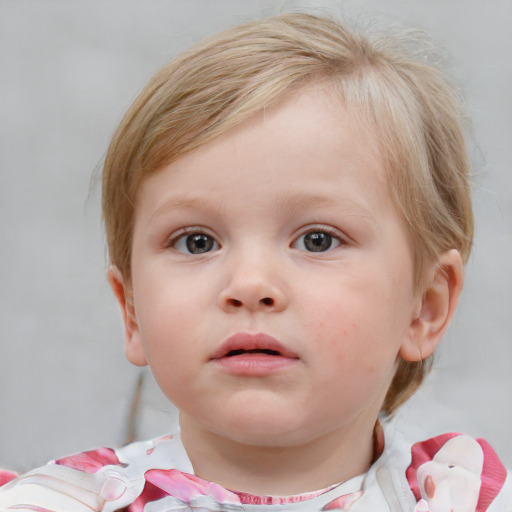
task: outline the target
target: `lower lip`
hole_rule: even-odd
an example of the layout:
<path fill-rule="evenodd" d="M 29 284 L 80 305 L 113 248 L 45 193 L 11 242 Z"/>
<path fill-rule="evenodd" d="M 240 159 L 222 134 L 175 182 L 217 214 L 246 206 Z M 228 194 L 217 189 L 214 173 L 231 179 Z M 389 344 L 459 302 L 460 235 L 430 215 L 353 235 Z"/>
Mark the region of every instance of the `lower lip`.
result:
<path fill-rule="evenodd" d="M 223 370 L 233 374 L 249 376 L 262 376 L 280 372 L 289 369 L 297 363 L 299 359 L 286 357 L 275 355 L 271 355 L 260 353 L 255 354 L 243 354 L 215 359 L 212 361 L 216 364 Z"/>

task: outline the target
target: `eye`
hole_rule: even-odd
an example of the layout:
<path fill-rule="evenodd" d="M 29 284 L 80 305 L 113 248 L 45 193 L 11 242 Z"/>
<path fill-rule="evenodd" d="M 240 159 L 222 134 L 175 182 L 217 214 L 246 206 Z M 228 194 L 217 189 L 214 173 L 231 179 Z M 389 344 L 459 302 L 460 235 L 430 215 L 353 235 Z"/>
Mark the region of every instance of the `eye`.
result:
<path fill-rule="evenodd" d="M 312 230 L 300 236 L 294 244 L 297 249 L 312 252 L 325 252 L 340 246 L 342 242 L 337 236 L 327 230 L 315 229 L 317 230 Z"/>
<path fill-rule="evenodd" d="M 193 232 L 191 233 L 185 233 L 174 239 L 170 245 L 177 251 L 187 254 L 203 254 L 219 248 L 218 242 L 210 235 L 200 232 Z"/>

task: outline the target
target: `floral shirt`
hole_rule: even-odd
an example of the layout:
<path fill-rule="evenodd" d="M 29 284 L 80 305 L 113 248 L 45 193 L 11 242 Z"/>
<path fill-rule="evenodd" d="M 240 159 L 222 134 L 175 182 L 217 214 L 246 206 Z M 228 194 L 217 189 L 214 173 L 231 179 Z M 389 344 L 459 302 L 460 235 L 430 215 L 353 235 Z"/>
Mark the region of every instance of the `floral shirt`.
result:
<path fill-rule="evenodd" d="M 178 435 L 162 437 L 151 441 L 134 443 L 120 449 L 102 448 L 61 459 L 16 478 L 14 474 L 0 471 L 0 512 L 14 511 L 19 512 L 122 512 L 231 512 L 291 511 L 386 512 L 512 512 L 512 480 L 492 448 L 484 440 L 453 433 L 440 436 L 412 445 L 406 442 L 397 431 L 386 432 L 386 441 L 379 451 L 380 455 L 367 473 L 320 491 L 285 497 L 259 496 L 229 490 L 195 476 L 189 459 Z"/>

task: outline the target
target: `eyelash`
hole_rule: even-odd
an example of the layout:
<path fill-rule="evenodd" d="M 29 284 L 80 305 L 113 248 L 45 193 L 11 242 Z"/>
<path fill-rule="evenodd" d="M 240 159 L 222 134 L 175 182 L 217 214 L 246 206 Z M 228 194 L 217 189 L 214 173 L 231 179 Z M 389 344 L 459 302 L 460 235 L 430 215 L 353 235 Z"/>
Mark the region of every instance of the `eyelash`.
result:
<path fill-rule="evenodd" d="M 172 248 L 177 251 L 184 254 L 197 255 L 205 254 L 221 247 L 215 237 L 206 231 L 198 227 L 185 228 L 174 235 L 167 241 L 166 248 Z M 305 230 L 292 242 L 291 246 L 305 252 L 315 253 L 318 252 L 327 252 L 340 246 L 347 243 L 336 229 L 325 226 L 310 226 Z M 306 240 L 302 242 L 303 247 L 298 247 L 299 241 L 308 235 L 314 235 L 317 234 L 324 234 L 330 237 L 327 241 L 327 246 L 322 246 L 326 241 L 312 238 L 308 241 L 313 243 L 319 250 L 308 248 Z M 206 244 L 204 251 L 192 252 L 189 242 L 194 243 L 188 238 L 194 235 L 205 238 L 201 242 Z M 179 244 L 185 244 L 180 249 Z M 196 243 L 201 239 L 197 238 Z"/>
<path fill-rule="evenodd" d="M 302 232 L 300 236 L 296 238 L 292 245 L 296 246 L 299 241 L 305 236 L 318 233 L 327 235 L 332 238 L 329 245 L 325 250 L 315 251 L 310 251 L 306 250 L 306 252 L 327 252 L 340 246 L 346 244 L 346 241 L 340 234 L 337 230 L 328 226 L 310 226 Z M 336 244 L 333 248 L 332 244 L 333 240 Z"/>
<path fill-rule="evenodd" d="M 185 228 L 181 230 L 175 234 L 168 240 L 166 244 L 166 248 L 172 248 L 181 253 L 194 255 L 203 254 L 210 252 L 212 246 L 216 249 L 220 248 L 220 245 L 217 241 L 215 237 L 206 231 L 200 228 L 196 227 L 191 227 L 189 228 Z M 207 237 L 211 241 L 212 245 L 205 251 L 196 253 L 192 252 L 186 251 L 184 246 L 181 251 L 178 247 L 179 242 L 186 244 L 187 248 L 190 249 L 187 242 L 188 237 L 194 235 Z"/>

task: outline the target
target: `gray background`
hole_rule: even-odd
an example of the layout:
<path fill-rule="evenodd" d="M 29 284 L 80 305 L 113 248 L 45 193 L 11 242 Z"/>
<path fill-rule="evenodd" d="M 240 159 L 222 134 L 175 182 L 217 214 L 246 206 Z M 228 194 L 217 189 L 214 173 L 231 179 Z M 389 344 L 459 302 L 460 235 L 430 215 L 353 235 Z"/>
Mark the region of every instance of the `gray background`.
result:
<path fill-rule="evenodd" d="M 399 22 L 429 31 L 437 45 L 448 49 L 452 73 L 462 85 L 475 126 L 477 173 L 475 197 L 477 232 L 473 255 L 467 267 L 467 284 L 458 315 L 440 351 L 435 372 L 421 391 L 400 414 L 403 428 L 428 434 L 450 429 L 487 437 L 508 465 L 512 466 L 511 426 L 512 422 L 512 338 L 510 327 L 512 308 L 512 174 L 509 167 L 512 160 L 512 31 L 512 1 L 357 0 L 313 2 L 183 0 L 134 1 L 130 0 L 0 0 L 0 318 L 1 336 L 0 369 L 0 466 L 23 470 L 65 454 L 104 445 L 119 445 L 125 439 L 130 400 L 140 371 L 123 360 L 121 319 L 104 277 L 106 263 L 100 222 L 98 187 L 89 193 L 91 176 L 101 160 L 117 122 L 142 85 L 170 57 L 207 34 L 245 20 L 300 8 L 313 8 L 357 18 L 378 16 L 385 22 Z M 149 375 L 145 374 L 143 404 L 138 424 L 140 438 L 172 430 L 176 414 L 157 391 Z"/>

